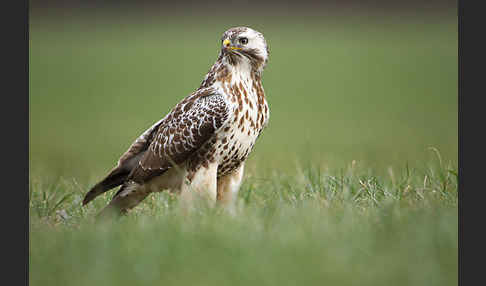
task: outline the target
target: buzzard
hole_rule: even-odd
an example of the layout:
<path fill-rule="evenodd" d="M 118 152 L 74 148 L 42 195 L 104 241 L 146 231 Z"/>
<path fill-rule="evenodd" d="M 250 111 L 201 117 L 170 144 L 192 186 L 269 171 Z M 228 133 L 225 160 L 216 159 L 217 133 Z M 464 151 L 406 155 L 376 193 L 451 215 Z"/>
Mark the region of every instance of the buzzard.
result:
<path fill-rule="evenodd" d="M 210 69 L 198 89 L 179 102 L 166 116 L 153 125 L 137 138 L 119 160 L 117 166 L 101 181 L 94 186 L 84 197 L 83 206 L 99 195 L 117 186 L 121 187 L 100 215 L 113 211 L 118 214 L 125 213 L 137 205 L 151 193 L 166 190 L 180 194 L 185 201 L 197 193 L 207 196 L 210 202 L 220 201 L 226 205 L 231 205 L 236 196 L 242 180 L 244 164 L 253 147 L 255 142 L 268 122 L 269 116 L 269 109 L 261 82 L 262 73 L 268 61 L 269 51 L 263 35 L 259 32 L 247 27 L 235 27 L 224 32 L 221 41 L 221 50 L 216 62 Z"/>

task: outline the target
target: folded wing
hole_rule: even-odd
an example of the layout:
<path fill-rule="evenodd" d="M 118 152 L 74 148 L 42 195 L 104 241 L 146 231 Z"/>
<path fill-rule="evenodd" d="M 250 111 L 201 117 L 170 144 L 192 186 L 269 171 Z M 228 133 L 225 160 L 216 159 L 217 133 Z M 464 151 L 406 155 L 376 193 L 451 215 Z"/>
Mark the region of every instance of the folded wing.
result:
<path fill-rule="evenodd" d="M 135 140 L 126 152 L 121 156 L 116 167 L 100 182 L 93 187 L 86 195 L 83 201 L 83 206 L 99 195 L 130 180 L 142 183 L 165 172 L 175 164 L 181 164 L 209 140 L 214 135 L 216 131 L 224 125 L 228 118 L 229 110 L 224 97 L 209 89 L 193 94 L 182 101 L 165 117 L 156 123 Z"/>
<path fill-rule="evenodd" d="M 189 158 L 195 152 L 210 140 L 213 136 L 226 122 L 229 116 L 229 110 L 223 96 L 216 94 L 212 94 L 199 97 L 192 101 L 182 102 L 179 107 L 170 115 L 172 115 L 166 124 L 160 126 L 150 145 L 139 162 L 138 167 L 136 165 L 127 179 L 140 183 L 146 182 L 152 178 L 165 172 L 175 164 L 179 165 Z"/>

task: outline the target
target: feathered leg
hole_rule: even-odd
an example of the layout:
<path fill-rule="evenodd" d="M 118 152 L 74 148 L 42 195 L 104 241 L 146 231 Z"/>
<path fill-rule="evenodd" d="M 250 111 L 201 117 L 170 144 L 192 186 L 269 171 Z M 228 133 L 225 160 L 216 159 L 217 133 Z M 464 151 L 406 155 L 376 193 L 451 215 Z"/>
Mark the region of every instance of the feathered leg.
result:
<path fill-rule="evenodd" d="M 112 199 L 108 205 L 98 214 L 97 218 L 100 219 L 117 216 L 124 214 L 136 206 L 147 197 L 150 192 L 144 187 L 136 183 L 131 181 L 132 182 L 125 183 L 116 194 Z"/>
<path fill-rule="evenodd" d="M 218 178 L 217 185 L 217 201 L 227 208 L 231 211 L 233 211 L 234 206 L 242 180 L 244 171 L 244 163 L 240 163 L 242 164 L 233 172 L 227 175 Z"/>
<path fill-rule="evenodd" d="M 217 163 L 212 163 L 206 167 L 202 166 L 197 170 L 192 178 L 191 182 L 184 182 L 181 187 L 181 193 L 180 197 L 182 202 L 182 204 L 185 209 L 192 208 L 194 203 L 194 199 L 201 199 L 205 202 L 209 202 L 210 206 L 213 206 L 216 200 L 217 192 Z"/>

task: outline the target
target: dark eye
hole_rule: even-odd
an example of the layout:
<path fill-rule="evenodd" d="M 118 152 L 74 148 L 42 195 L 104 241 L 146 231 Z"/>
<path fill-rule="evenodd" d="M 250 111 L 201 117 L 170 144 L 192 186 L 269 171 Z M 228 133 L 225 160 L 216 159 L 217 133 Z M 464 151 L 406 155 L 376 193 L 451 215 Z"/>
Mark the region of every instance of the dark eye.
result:
<path fill-rule="evenodd" d="M 240 44 L 245 45 L 248 43 L 248 38 L 244 37 L 243 37 L 239 39 Z"/>

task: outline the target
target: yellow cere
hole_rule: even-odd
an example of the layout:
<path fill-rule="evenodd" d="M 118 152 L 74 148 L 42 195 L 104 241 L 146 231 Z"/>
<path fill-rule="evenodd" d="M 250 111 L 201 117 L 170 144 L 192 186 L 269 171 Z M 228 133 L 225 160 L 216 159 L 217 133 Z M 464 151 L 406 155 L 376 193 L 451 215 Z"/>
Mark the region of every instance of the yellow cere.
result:
<path fill-rule="evenodd" d="M 230 49 L 235 50 L 241 49 L 243 48 L 232 46 L 230 48 L 230 43 L 231 43 L 229 39 L 225 39 L 223 42 L 223 44 L 225 47 L 229 47 Z"/>

